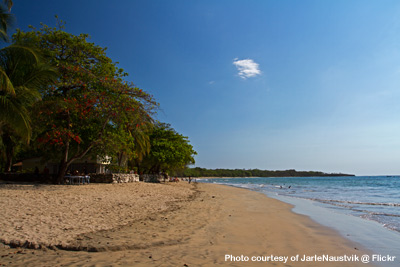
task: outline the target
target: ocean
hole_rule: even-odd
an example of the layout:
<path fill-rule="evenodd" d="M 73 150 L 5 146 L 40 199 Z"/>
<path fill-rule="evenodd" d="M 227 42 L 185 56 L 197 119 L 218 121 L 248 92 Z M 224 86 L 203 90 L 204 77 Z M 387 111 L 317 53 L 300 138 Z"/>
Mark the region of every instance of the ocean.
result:
<path fill-rule="evenodd" d="M 399 266 L 400 254 L 400 176 L 346 176 L 344 177 L 293 177 L 271 178 L 236 178 L 198 179 L 198 182 L 215 183 L 244 188 L 263 193 L 269 196 L 293 205 L 294 212 L 308 216 L 313 220 L 323 225 L 333 228 L 343 236 L 359 244 L 365 248 L 381 255 L 389 255 L 397 257 L 396 262 L 383 262 L 375 263 L 379 266 Z"/>
<path fill-rule="evenodd" d="M 208 182 L 228 185 L 245 188 L 267 194 L 269 196 L 281 196 L 293 198 L 307 199 L 322 207 L 333 210 L 336 212 L 354 216 L 367 220 L 371 220 L 377 222 L 386 228 L 400 233 L 400 176 L 346 176 L 344 177 L 293 177 L 271 178 L 236 178 L 202 179 L 202 182 Z"/>

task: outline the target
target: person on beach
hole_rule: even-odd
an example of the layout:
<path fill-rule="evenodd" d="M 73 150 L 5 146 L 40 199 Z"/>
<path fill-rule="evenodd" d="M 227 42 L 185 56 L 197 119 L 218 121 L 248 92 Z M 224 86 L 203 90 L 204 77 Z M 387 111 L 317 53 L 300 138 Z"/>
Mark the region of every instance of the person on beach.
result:
<path fill-rule="evenodd" d="M 192 177 L 189 177 L 188 182 L 190 184 L 192 179 L 190 178 Z"/>

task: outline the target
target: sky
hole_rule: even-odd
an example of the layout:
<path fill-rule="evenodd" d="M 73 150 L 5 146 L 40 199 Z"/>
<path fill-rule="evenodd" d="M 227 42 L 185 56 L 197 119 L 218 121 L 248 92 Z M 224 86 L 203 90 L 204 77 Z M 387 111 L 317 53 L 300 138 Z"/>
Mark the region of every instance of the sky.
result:
<path fill-rule="evenodd" d="M 212 168 L 285 170 L 290 169 L 349 173 L 359 175 L 400 175 L 400 0 L 350 0 L 300 1 L 258 0 L 125 0 L 113 1 L 99 0 L 14 0 L 12 12 L 17 17 L 16 28 L 28 31 L 28 24 L 39 28 L 41 23 L 56 27 L 55 15 L 66 22 L 66 31 L 75 34 L 86 33 L 91 36 L 90 41 L 107 49 L 107 55 L 129 74 L 128 80 L 154 96 L 161 106 L 156 119 L 170 124 L 180 133 L 187 136 L 197 152 L 195 167 Z"/>

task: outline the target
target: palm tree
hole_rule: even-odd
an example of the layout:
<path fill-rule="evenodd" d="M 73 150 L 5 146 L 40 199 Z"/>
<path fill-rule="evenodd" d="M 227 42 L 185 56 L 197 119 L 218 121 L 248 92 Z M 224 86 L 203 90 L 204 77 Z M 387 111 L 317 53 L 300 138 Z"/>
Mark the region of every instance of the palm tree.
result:
<path fill-rule="evenodd" d="M 28 144 L 31 136 L 30 114 L 29 109 L 36 101 L 40 100 L 40 94 L 38 90 L 41 86 L 45 85 L 50 81 L 56 78 L 56 73 L 55 69 L 43 62 L 38 51 L 25 45 L 20 44 L 17 40 L 13 45 L 0 49 L 0 132 L 2 144 L 5 151 L 6 163 L 5 170 L 10 172 L 12 164 L 12 159 L 16 143 L 22 139 Z M 3 0 L 3 5 L 0 4 L 0 39 L 5 42 L 9 41 L 8 32 L 14 21 L 13 15 L 9 13 L 13 4 L 12 0 Z"/>
<path fill-rule="evenodd" d="M 40 100 L 39 88 L 46 85 L 55 78 L 56 71 L 42 60 L 37 51 L 29 47 L 17 44 L 13 44 L 0 50 L 0 132 L 6 156 L 6 162 L 5 171 L 11 171 L 12 159 L 16 142 L 20 139 L 28 144 L 32 133 L 30 121 L 30 109 L 34 103 Z"/>
<path fill-rule="evenodd" d="M 7 6 L 7 10 L 5 6 L 1 5 L 0 6 L 0 39 L 2 39 L 4 41 L 8 41 L 8 30 L 12 25 L 14 21 L 14 19 L 13 15 L 9 13 L 13 4 L 11 0 L 4 0 L 3 3 Z"/>
<path fill-rule="evenodd" d="M 8 11 L 10 12 L 13 5 L 13 4 L 12 0 L 5 0 L 3 1 L 6 6 L 7 4 Z"/>

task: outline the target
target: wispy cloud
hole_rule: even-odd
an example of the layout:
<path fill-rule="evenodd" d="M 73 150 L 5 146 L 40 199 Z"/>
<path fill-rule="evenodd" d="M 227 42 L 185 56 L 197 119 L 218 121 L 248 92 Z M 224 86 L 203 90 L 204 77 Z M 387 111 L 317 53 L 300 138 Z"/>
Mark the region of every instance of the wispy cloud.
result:
<path fill-rule="evenodd" d="M 233 63 L 237 68 L 239 72 L 238 74 L 241 78 L 245 79 L 257 76 L 257 75 L 261 75 L 261 71 L 259 68 L 259 64 L 255 62 L 251 59 L 246 59 L 240 60 L 237 58 L 235 58 L 233 62 Z"/>

